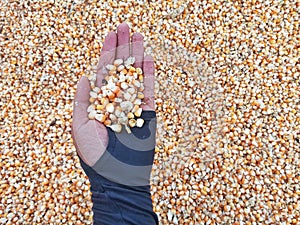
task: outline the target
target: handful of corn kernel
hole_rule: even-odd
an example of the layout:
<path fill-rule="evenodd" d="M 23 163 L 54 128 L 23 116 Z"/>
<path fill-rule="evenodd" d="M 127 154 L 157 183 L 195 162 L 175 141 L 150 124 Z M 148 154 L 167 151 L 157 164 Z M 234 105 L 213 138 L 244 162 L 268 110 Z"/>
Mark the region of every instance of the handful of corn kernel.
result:
<path fill-rule="evenodd" d="M 123 125 L 127 132 L 131 133 L 131 127 L 142 127 L 144 123 L 144 119 L 140 118 L 142 111 L 141 105 L 143 104 L 144 94 L 143 95 L 144 86 L 143 82 L 144 78 L 142 68 L 135 68 L 133 65 L 135 61 L 135 57 L 130 57 L 124 61 L 121 59 L 116 59 L 113 64 L 106 65 L 107 75 L 103 81 L 104 85 L 96 88 L 94 84 L 92 90 L 90 93 L 90 104 L 87 110 L 89 119 L 95 119 L 109 127 L 115 132 L 121 132 Z"/>

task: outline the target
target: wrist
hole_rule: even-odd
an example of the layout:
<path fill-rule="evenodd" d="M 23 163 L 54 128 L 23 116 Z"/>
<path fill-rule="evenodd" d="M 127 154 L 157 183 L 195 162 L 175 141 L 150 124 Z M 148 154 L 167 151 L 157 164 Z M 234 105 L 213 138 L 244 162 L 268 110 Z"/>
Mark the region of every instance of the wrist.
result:
<path fill-rule="evenodd" d="M 90 167 L 81 160 L 80 161 L 82 166 L 90 181 L 91 185 L 93 208 L 93 215 L 94 225 L 100 224 L 98 225 L 125 224 L 153 225 L 158 224 L 157 216 L 153 211 L 152 200 L 149 185 L 141 186 L 129 186 L 117 183 L 107 179 L 97 173 Z"/>

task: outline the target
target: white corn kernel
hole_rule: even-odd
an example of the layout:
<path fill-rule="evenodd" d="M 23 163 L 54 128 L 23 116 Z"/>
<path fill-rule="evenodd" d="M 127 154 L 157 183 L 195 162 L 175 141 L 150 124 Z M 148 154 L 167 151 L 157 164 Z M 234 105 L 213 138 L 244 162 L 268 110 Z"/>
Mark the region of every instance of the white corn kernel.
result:
<path fill-rule="evenodd" d="M 122 111 L 128 112 L 133 108 L 133 104 L 129 101 L 123 101 L 125 102 L 121 102 L 120 104 Z"/>
<path fill-rule="evenodd" d="M 127 58 L 127 59 L 124 63 L 126 67 L 128 66 L 132 66 L 130 65 L 134 64 L 135 60 L 135 57 L 131 57 Z"/>
<path fill-rule="evenodd" d="M 129 127 L 125 124 L 126 125 L 124 125 L 126 130 L 128 134 L 131 134 L 131 131 Z"/>
<path fill-rule="evenodd" d="M 95 98 L 97 98 L 97 93 L 96 92 L 90 91 L 90 97 Z"/>
<path fill-rule="evenodd" d="M 115 66 L 119 66 L 123 63 L 123 59 L 116 59 L 115 61 L 114 59 L 114 64 Z"/>
<path fill-rule="evenodd" d="M 113 124 L 109 126 L 114 132 L 116 132 L 120 133 L 122 130 L 122 125 L 120 124 Z"/>
<path fill-rule="evenodd" d="M 137 94 L 133 94 L 130 98 L 129 100 L 130 102 L 134 102 L 137 96 Z"/>
<path fill-rule="evenodd" d="M 136 80 L 134 80 L 133 83 L 134 86 L 138 88 L 140 87 L 140 82 Z"/>
<path fill-rule="evenodd" d="M 119 117 L 121 116 L 122 111 L 120 106 L 117 106 L 114 113 L 115 113 L 116 116 Z"/>
<path fill-rule="evenodd" d="M 136 105 L 141 105 L 142 104 L 142 100 L 137 98 L 137 99 L 134 100 L 133 104 Z"/>
<path fill-rule="evenodd" d="M 102 123 L 105 121 L 106 117 L 104 114 L 96 114 L 95 117 L 95 119 Z"/>
<path fill-rule="evenodd" d="M 144 123 L 144 120 L 142 118 L 138 118 L 136 121 L 136 126 L 138 127 L 142 127 Z"/>
<path fill-rule="evenodd" d="M 121 98 L 115 98 L 114 102 L 115 101 L 116 103 L 120 103 L 124 100 Z"/>
<path fill-rule="evenodd" d="M 100 101 L 103 106 L 106 106 L 109 102 L 108 98 L 101 98 L 101 100 Z"/>
<path fill-rule="evenodd" d="M 95 105 L 92 104 L 88 106 L 87 111 L 87 112 L 91 112 L 91 111 L 95 110 Z"/>
<path fill-rule="evenodd" d="M 132 95 L 136 92 L 135 88 L 132 87 L 128 89 L 127 92 L 128 93 Z"/>
<path fill-rule="evenodd" d="M 134 113 L 139 109 L 139 105 L 134 105 L 134 106 L 131 111 L 133 113 Z"/>
<path fill-rule="evenodd" d="M 139 108 L 138 110 L 134 112 L 134 114 L 136 117 L 140 117 L 142 113 L 142 108 Z"/>
<path fill-rule="evenodd" d="M 110 71 L 115 71 L 116 70 L 116 66 L 109 64 L 107 66 L 106 64 L 106 69 L 108 69 Z"/>
<path fill-rule="evenodd" d="M 124 97 L 125 100 L 129 101 L 131 99 L 132 95 L 126 92 L 123 97 Z"/>
<path fill-rule="evenodd" d="M 97 111 L 93 110 L 89 112 L 88 117 L 90 119 L 95 119 L 96 112 Z"/>
<path fill-rule="evenodd" d="M 106 108 L 107 112 L 112 113 L 114 112 L 114 107 L 113 103 L 108 103 L 106 106 Z"/>
<path fill-rule="evenodd" d="M 120 118 L 119 117 L 118 122 L 120 124 L 127 124 L 128 120 L 129 119 L 125 116 Z"/>
<path fill-rule="evenodd" d="M 123 90 L 126 90 L 128 88 L 128 84 L 126 82 L 122 82 L 121 85 L 120 85 Z"/>
<path fill-rule="evenodd" d="M 113 114 L 110 114 L 109 116 L 110 120 L 114 123 L 115 122 L 117 122 L 117 116 Z"/>
<path fill-rule="evenodd" d="M 125 68 L 124 65 L 120 65 L 117 67 L 117 71 L 120 72 Z"/>
<path fill-rule="evenodd" d="M 93 92 L 98 93 L 100 92 L 100 88 L 98 87 L 94 87 L 93 90 Z"/>

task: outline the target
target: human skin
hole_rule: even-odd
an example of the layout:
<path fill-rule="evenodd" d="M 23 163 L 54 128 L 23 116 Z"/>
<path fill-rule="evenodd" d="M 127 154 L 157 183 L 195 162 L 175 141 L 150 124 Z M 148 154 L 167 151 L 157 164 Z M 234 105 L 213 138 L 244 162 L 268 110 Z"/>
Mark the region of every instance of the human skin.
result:
<path fill-rule="evenodd" d="M 139 33 L 134 33 L 130 39 L 130 27 L 125 23 L 118 25 L 117 32 L 110 32 L 105 38 L 101 52 L 101 54 L 97 68 L 96 79 L 96 86 L 101 87 L 105 75 L 103 72 L 103 68 L 108 64 L 112 64 L 115 59 L 122 59 L 126 60 L 130 55 L 136 58 L 135 67 L 139 67 L 143 69 L 144 77 L 144 104 L 142 106 L 143 110 L 149 110 L 154 111 L 154 61 L 152 57 L 148 55 L 144 56 L 144 47 L 143 36 Z M 72 126 L 72 136 L 78 155 L 87 165 L 92 166 L 99 160 L 104 153 L 109 143 L 107 129 L 104 124 L 101 123 L 96 120 L 89 120 L 87 109 L 90 104 L 89 101 L 91 88 L 90 83 L 87 77 L 84 76 L 80 78 L 78 83 L 74 103 Z"/>

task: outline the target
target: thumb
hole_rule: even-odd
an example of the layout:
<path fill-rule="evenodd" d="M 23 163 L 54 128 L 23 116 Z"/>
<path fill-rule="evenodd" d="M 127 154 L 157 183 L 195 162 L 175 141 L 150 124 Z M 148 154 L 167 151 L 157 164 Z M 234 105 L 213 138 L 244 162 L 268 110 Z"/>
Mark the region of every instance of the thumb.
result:
<path fill-rule="evenodd" d="M 87 109 L 90 104 L 89 102 L 90 94 L 89 94 L 91 90 L 90 82 L 87 77 L 83 76 L 82 76 L 79 81 L 77 87 L 76 93 L 74 101 L 73 111 L 73 115 L 72 128 L 76 130 L 84 124 L 88 122 L 89 121 Z"/>

